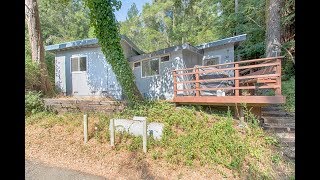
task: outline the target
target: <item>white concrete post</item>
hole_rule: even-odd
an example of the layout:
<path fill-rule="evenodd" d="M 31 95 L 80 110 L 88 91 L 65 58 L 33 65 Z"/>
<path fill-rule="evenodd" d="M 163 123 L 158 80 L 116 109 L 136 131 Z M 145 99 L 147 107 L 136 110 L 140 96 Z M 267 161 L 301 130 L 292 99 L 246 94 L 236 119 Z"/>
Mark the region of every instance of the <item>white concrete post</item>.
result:
<path fill-rule="evenodd" d="M 84 114 L 83 118 L 84 128 L 84 143 L 87 143 L 88 141 L 88 118 L 87 114 Z"/>
<path fill-rule="evenodd" d="M 110 139 L 111 147 L 114 147 L 115 145 L 115 130 L 114 123 L 114 119 L 110 119 L 110 127 L 111 125 L 110 134 Z"/>
<path fill-rule="evenodd" d="M 145 117 L 145 120 L 143 122 L 143 152 L 146 153 L 147 151 L 147 120 Z"/>
<path fill-rule="evenodd" d="M 147 121 L 146 117 L 138 117 L 137 116 L 133 117 L 133 120 L 136 121 L 142 121 L 143 125 L 142 132 L 143 130 L 142 134 L 143 138 L 143 152 L 146 153 L 147 151 Z"/>

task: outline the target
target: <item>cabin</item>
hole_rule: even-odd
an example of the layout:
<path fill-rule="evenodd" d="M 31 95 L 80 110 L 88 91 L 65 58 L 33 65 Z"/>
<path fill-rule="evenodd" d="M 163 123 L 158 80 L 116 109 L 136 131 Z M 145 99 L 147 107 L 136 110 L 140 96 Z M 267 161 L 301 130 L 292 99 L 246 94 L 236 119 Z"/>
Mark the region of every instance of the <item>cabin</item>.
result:
<path fill-rule="evenodd" d="M 55 86 L 64 96 L 78 96 L 111 97 L 117 100 L 122 100 L 123 98 L 122 90 L 110 65 L 106 60 L 106 59 L 102 52 L 97 39 L 85 39 L 83 40 L 73 41 L 59 44 L 51 45 L 45 47 L 46 51 L 53 52 L 55 55 Z M 144 53 L 126 36 L 121 36 L 121 45 L 126 58 L 133 56 L 139 55 Z"/>
<path fill-rule="evenodd" d="M 144 97 L 148 99 L 157 99 L 174 100 L 174 78 L 173 71 L 179 69 L 193 68 L 196 66 L 209 66 L 234 62 L 234 48 L 246 39 L 246 34 L 235 36 L 194 46 L 188 43 L 167 48 L 148 53 L 145 53 L 136 46 L 130 39 L 123 35 L 121 37 L 121 43 L 125 56 L 128 60 L 135 76 L 135 81 L 139 90 Z M 55 53 L 55 87 L 62 93 L 67 96 L 106 96 L 111 97 L 117 100 L 123 100 L 122 90 L 111 68 L 102 52 L 97 39 L 85 39 L 70 42 L 46 46 L 46 51 Z M 187 94 L 182 90 L 190 86 L 186 84 L 178 84 L 177 87 L 177 94 L 182 95 Z M 192 80 L 190 76 L 180 76 L 177 81 Z M 227 75 L 233 77 L 235 72 L 228 70 Z M 225 67 L 231 67 L 234 65 L 228 65 Z"/>

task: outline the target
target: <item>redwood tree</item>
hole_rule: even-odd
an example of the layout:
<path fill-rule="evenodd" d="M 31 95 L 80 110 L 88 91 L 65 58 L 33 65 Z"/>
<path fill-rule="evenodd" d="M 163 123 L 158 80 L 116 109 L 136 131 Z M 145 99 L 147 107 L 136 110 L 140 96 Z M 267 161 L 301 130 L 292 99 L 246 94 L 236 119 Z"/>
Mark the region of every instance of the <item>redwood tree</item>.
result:
<path fill-rule="evenodd" d="M 266 9 L 267 7 L 266 20 L 266 57 L 279 56 L 281 52 L 281 44 L 280 40 L 281 36 L 281 26 L 280 22 L 281 16 L 280 17 L 281 1 L 283 0 L 267 0 Z"/>
<path fill-rule="evenodd" d="M 52 93 L 53 88 L 49 79 L 46 63 L 45 64 L 44 48 L 42 40 L 41 30 L 40 23 L 38 8 L 37 1 L 35 0 L 25 0 L 25 18 L 27 23 L 29 35 L 29 39 L 31 47 L 31 54 L 32 60 L 36 62 L 39 65 L 41 73 L 40 82 L 41 80 L 41 89 L 45 94 L 50 93 Z"/>

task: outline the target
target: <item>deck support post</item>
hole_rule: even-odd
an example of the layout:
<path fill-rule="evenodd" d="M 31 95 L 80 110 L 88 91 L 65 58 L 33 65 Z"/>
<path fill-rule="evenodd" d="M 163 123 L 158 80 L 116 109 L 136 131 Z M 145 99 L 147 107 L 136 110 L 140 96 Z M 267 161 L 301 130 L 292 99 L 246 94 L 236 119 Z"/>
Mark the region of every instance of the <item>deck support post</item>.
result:
<path fill-rule="evenodd" d="M 237 62 L 235 65 L 236 70 L 235 68 L 235 78 L 239 78 L 239 69 L 236 68 L 239 68 L 239 64 Z M 235 79 L 235 88 L 238 88 L 239 86 L 239 79 Z M 239 89 L 235 89 L 235 96 L 239 96 Z"/>
<path fill-rule="evenodd" d="M 198 67 L 195 67 L 195 71 L 196 83 L 196 96 L 200 96 L 200 91 L 199 88 L 200 90 L 199 76 L 199 71 Z"/>
<path fill-rule="evenodd" d="M 279 64 L 276 66 L 276 73 L 279 75 L 276 79 L 276 85 L 278 86 L 275 91 L 275 95 L 281 95 L 281 60 L 280 58 L 275 61 Z"/>
<path fill-rule="evenodd" d="M 173 71 L 173 90 L 174 94 L 173 99 L 176 97 L 177 97 L 177 78 L 176 80 L 177 76 L 176 75 L 176 71 Z"/>

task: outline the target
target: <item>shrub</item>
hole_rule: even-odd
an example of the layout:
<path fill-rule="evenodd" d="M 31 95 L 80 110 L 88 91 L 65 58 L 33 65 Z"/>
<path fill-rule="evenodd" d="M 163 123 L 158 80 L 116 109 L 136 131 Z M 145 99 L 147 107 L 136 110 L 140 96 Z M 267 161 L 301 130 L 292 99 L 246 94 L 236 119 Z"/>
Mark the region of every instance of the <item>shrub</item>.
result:
<path fill-rule="evenodd" d="M 45 107 L 43 99 L 40 97 L 42 96 L 41 92 L 32 91 L 28 91 L 25 95 L 25 114 L 27 115 L 36 113 L 41 112 L 45 110 Z"/>
<path fill-rule="evenodd" d="M 282 93 L 285 97 L 286 95 L 286 104 L 285 102 L 284 107 L 287 111 L 291 112 L 295 112 L 295 76 L 292 76 L 289 80 L 285 81 L 282 82 Z"/>
<path fill-rule="evenodd" d="M 39 91 L 40 89 L 40 85 L 39 87 L 40 81 L 40 70 L 37 64 L 32 61 L 31 58 L 26 57 L 25 64 L 25 88 L 26 90 L 30 90 Z"/>

